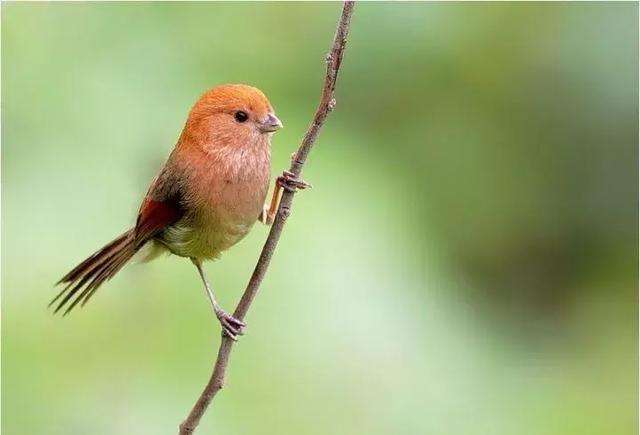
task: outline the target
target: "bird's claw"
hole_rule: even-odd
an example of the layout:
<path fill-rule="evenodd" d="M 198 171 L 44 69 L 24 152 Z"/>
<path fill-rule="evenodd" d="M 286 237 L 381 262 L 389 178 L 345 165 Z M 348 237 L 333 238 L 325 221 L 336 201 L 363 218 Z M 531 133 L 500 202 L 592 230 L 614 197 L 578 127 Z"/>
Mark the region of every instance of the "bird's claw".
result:
<path fill-rule="evenodd" d="M 277 184 L 285 190 L 289 192 L 294 192 L 299 189 L 301 190 L 312 187 L 311 185 L 303 180 L 296 177 L 292 172 L 288 171 L 283 171 L 282 175 L 279 176 L 276 180 Z"/>
<path fill-rule="evenodd" d="M 222 327 L 222 333 L 230 338 L 234 341 L 237 341 L 239 335 L 244 335 L 244 328 L 246 327 L 246 323 L 232 316 L 221 309 L 216 311 L 216 315 Z"/>

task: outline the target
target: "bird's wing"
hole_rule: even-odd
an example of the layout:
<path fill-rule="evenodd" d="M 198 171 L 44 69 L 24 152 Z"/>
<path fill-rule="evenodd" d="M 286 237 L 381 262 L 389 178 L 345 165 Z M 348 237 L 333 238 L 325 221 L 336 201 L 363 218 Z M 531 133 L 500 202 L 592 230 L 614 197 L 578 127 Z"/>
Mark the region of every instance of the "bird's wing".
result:
<path fill-rule="evenodd" d="M 137 244 L 142 244 L 155 236 L 169 226 L 177 222 L 183 216 L 183 211 L 177 202 L 171 200 L 165 201 L 157 201 L 146 198 L 139 213 L 135 229 L 135 236 Z"/>
<path fill-rule="evenodd" d="M 141 245 L 155 236 L 169 226 L 177 222 L 184 214 L 184 210 L 181 200 L 182 198 L 180 185 L 173 172 L 166 165 L 163 170 L 153 182 L 141 206 L 138 216 L 135 229 L 135 235 L 136 243 Z"/>

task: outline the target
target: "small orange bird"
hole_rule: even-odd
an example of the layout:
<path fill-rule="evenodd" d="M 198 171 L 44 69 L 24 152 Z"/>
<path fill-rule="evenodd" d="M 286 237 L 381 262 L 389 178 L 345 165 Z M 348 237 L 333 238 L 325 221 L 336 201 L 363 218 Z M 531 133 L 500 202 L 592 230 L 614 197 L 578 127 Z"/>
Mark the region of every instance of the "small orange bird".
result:
<path fill-rule="evenodd" d="M 225 333 L 234 340 L 243 332 L 245 324 L 224 311 L 218 303 L 203 270 L 202 261 L 214 259 L 242 239 L 258 219 L 267 225 L 272 223 L 279 204 L 282 188 L 291 191 L 309 186 L 286 171 L 277 180 L 270 206 L 264 204 L 269 186 L 271 137 L 282 125 L 266 96 L 257 88 L 240 84 L 217 86 L 203 94 L 193 107 L 175 147 L 164 166 L 152 182 L 140 208 L 135 226 L 89 257 L 64 276 L 57 284 L 64 284 L 65 288 L 51 301 L 50 305 L 57 303 L 55 312 L 65 308 L 65 315 L 79 303 L 83 306 L 103 283 L 111 278 L 135 255 L 143 261 L 148 261 L 165 252 L 189 258 L 197 268 L 214 311 Z"/>

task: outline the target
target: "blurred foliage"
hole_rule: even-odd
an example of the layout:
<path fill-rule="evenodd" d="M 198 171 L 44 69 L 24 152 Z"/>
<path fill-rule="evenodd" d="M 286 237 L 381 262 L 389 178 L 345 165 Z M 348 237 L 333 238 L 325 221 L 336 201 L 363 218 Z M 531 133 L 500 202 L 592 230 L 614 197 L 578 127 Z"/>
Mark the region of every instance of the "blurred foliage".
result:
<path fill-rule="evenodd" d="M 316 188 L 300 195 L 260 295 L 249 316 L 249 330 L 231 358 L 228 386 L 204 419 L 201 433 L 391 434 L 637 434 L 637 275 L 638 3 L 365 3 L 358 5 L 338 91 L 338 106 L 323 132 L 304 175 Z M 2 303 L 2 434 L 173 434 L 206 381 L 220 336 L 192 264 L 174 256 L 126 268 L 82 311 L 60 320 L 45 310 L 55 281 L 72 266 L 132 223 L 140 198 L 176 140 L 189 107 L 204 90 L 221 82 L 247 82 L 266 91 L 286 127 L 274 140 L 274 174 L 285 168 L 314 111 L 323 74 L 322 58 L 329 45 L 340 9 L 337 3 L 2 3 Z M 235 306 L 268 230 L 258 225 L 246 240 L 208 268 L 225 307 Z"/>

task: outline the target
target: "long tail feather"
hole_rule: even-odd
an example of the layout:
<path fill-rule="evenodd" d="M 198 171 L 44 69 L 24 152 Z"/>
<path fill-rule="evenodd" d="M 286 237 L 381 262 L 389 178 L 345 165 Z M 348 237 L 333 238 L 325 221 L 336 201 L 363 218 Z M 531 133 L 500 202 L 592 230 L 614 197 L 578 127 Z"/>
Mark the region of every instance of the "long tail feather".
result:
<path fill-rule="evenodd" d="M 57 303 L 54 313 L 56 313 L 65 307 L 64 315 L 68 314 L 80 301 L 82 306 L 90 299 L 98 288 L 105 282 L 110 279 L 130 260 L 140 247 L 135 241 L 134 232 L 130 230 L 111 242 L 82 262 L 63 277 L 56 285 L 66 285 L 50 303 L 49 306 Z"/>

